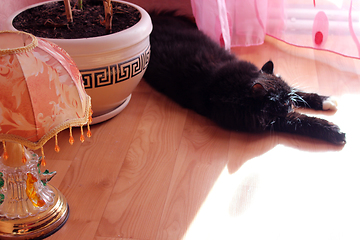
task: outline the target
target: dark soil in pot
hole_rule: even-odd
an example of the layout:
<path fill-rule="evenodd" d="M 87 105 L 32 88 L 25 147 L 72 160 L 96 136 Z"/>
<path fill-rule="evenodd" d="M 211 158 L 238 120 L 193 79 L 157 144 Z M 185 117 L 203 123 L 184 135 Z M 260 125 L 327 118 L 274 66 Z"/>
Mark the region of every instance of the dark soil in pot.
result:
<path fill-rule="evenodd" d="M 67 39 L 86 38 L 106 35 L 106 30 L 103 22 L 104 20 L 104 11 L 103 2 L 100 0 L 83 0 L 83 10 L 80 10 L 74 7 L 75 3 L 72 2 L 73 23 L 68 23 L 65 14 L 65 8 L 62 1 L 56 2 L 45 3 L 42 5 L 26 10 L 15 17 L 13 21 L 13 26 L 18 30 L 28 32 L 38 37 L 50 38 Z M 140 20 L 141 16 L 140 12 L 132 6 L 117 2 L 112 2 L 113 8 L 112 33 L 118 32 L 128 28 L 134 25 Z"/>

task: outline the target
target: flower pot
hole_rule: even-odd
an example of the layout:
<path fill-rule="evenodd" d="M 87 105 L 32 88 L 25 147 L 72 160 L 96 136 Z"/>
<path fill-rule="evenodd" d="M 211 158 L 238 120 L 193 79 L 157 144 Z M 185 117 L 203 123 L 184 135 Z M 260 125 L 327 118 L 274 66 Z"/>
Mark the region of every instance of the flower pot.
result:
<path fill-rule="evenodd" d="M 64 39 L 46 38 L 46 40 L 53 42 L 65 50 L 72 58 L 81 72 L 83 79 L 86 92 L 91 96 L 94 115 L 94 119 L 93 123 L 104 121 L 116 115 L 126 106 L 130 99 L 132 92 L 140 81 L 147 67 L 150 56 L 150 47 L 149 36 L 152 30 L 152 25 L 150 16 L 144 9 L 134 4 L 123 1 L 113 0 L 119 2 L 132 6 L 140 12 L 141 17 L 138 23 L 131 27 L 122 31 L 103 36 L 87 38 L 73 39 Z M 12 24 L 14 18 L 20 13 L 26 9 L 40 5 L 45 3 L 39 3 L 27 7 L 16 12 L 9 17 L 7 24 L 8 29 L 16 30 Z"/>

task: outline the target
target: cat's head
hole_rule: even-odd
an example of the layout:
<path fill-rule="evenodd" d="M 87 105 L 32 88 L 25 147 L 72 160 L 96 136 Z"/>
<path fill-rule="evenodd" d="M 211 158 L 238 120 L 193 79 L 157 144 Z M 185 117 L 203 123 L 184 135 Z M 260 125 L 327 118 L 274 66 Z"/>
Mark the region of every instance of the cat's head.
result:
<path fill-rule="evenodd" d="M 289 112 L 292 107 L 292 102 L 291 95 L 292 89 L 287 83 L 283 81 L 279 75 L 274 75 L 274 65 L 272 61 L 266 62 L 261 69 L 257 78 L 253 79 L 251 89 L 251 95 L 256 101 L 261 102 L 262 110 L 271 113 L 275 115 L 279 114 L 283 114 Z"/>

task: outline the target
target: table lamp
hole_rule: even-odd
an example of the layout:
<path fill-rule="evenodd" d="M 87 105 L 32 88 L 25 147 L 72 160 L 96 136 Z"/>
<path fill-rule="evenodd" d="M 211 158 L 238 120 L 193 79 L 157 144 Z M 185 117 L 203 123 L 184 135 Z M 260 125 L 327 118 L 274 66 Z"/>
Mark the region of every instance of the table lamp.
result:
<path fill-rule="evenodd" d="M 67 201 L 60 191 L 47 183 L 56 173 L 47 171 L 42 172 L 41 167 L 46 165 L 43 146 L 49 139 L 55 138 L 55 151 L 60 151 L 56 135 L 62 130 L 69 129 L 70 134 L 69 141 L 71 145 L 74 141 L 72 134 L 72 127 L 80 125 L 81 131 L 80 141 L 84 142 L 83 125 L 87 126 L 88 131 L 86 135 L 91 136 L 89 125 L 92 115 L 90 98 L 85 92 L 81 76 L 75 64 L 67 53 L 56 45 L 24 32 L 10 31 L 0 31 L 0 146 L 2 146 L 3 152 L 0 158 L 0 239 L 40 239 L 48 236 L 58 230 L 67 220 L 69 212 Z M 42 151 L 40 157 L 33 152 L 38 149 Z"/>

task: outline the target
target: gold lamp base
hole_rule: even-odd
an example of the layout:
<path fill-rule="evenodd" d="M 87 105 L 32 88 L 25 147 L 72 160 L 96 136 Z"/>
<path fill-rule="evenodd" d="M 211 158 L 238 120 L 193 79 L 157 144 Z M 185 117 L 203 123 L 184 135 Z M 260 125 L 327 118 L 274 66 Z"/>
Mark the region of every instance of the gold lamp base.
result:
<path fill-rule="evenodd" d="M 57 189 L 49 184 L 47 186 L 55 193 L 53 204 L 49 206 L 47 210 L 36 215 L 24 218 L 14 219 L 8 219 L 4 217 L 0 217 L 0 239 L 42 239 L 47 237 L 54 233 L 58 230 L 64 225 L 68 218 L 69 214 L 69 208 L 66 200 L 62 193 Z"/>

